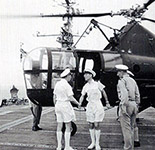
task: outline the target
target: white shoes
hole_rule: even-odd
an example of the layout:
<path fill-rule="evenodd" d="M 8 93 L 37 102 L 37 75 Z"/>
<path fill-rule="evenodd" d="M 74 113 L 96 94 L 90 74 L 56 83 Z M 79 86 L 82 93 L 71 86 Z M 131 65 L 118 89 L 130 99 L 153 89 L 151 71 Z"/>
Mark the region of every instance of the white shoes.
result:
<path fill-rule="evenodd" d="M 88 147 L 88 149 L 92 149 L 95 148 L 95 144 L 93 143 L 91 143 Z"/>
<path fill-rule="evenodd" d="M 74 149 L 71 147 L 63 149 L 66 150 L 77 150 L 75 149 Z"/>
<path fill-rule="evenodd" d="M 96 149 L 97 150 L 101 150 L 101 147 L 99 145 L 95 147 Z"/>

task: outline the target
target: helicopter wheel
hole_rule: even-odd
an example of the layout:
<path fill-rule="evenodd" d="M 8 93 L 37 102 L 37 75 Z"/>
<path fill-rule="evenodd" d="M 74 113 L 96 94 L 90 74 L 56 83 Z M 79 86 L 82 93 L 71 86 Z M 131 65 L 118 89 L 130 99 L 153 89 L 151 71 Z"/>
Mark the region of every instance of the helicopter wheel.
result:
<path fill-rule="evenodd" d="M 71 122 L 71 136 L 73 136 L 77 131 L 77 127 L 75 123 L 73 122 Z M 65 123 L 63 123 L 62 131 L 64 135 L 64 133 L 66 128 L 65 126 Z"/>

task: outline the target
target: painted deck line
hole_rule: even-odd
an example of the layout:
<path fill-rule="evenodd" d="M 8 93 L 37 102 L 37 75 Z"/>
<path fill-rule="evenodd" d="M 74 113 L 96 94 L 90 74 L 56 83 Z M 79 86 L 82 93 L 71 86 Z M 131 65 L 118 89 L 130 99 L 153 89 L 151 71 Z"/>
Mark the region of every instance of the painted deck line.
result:
<path fill-rule="evenodd" d="M 5 146 L 16 147 L 23 148 L 21 147 L 32 148 L 37 148 L 41 149 L 42 147 L 42 149 L 47 148 L 45 149 L 55 150 L 56 148 L 56 146 L 50 145 L 45 145 L 37 144 L 39 145 L 34 144 L 30 144 L 18 143 L 12 143 L 6 142 L 4 143 L 0 142 L 0 146 Z M 118 148 L 107 148 L 103 147 L 105 148 L 101 148 L 101 150 L 122 150 L 122 147 Z M 74 149 L 82 150 L 86 150 L 88 148 L 84 147 L 80 147 L 82 146 L 76 147 L 73 146 Z M 147 149 L 151 149 L 154 147 L 150 146 L 147 146 Z M 141 150 L 141 147 L 135 149 L 140 150 Z"/>
<path fill-rule="evenodd" d="M 11 146 L 17 147 L 15 146 L 20 147 L 34 148 L 47 148 L 45 149 L 49 148 L 47 149 L 56 148 L 56 146 L 49 145 L 51 146 L 47 145 L 36 144 L 32 144 L 18 143 L 10 143 L 6 142 L 4 143 L 0 143 L 0 146 L 9 146 L 13 147 Z"/>
<path fill-rule="evenodd" d="M 26 123 L 25 122 L 30 120 L 34 117 L 31 115 L 28 116 L 17 120 L 16 120 L 8 123 L 1 126 L 0 127 L 0 132 L 4 131 L 5 130 L 20 124 L 22 123 Z M 43 110 L 42 115 L 46 114 L 53 111 L 53 109 L 49 108 L 45 110 Z"/>
<path fill-rule="evenodd" d="M 105 132 L 101 132 L 101 135 L 104 135 L 102 136 L 107 135 L 120 136 L 123 134 L 119 133 L 115 133 Z M 11 128 L 8 130 L 13 131 L 19 131 L 32 132 L 32 130 L 28 129 L 17 129 Z M 49 133 L 56 133 L 56 131 L 54 130 L 41 130 L 38 132 Z M 155 136 L 155 135 L 145 134 L 139 134 L 140 137 L 150 137 L 154 138 Z M 76 134 L 89 135 L 89 132 L 82 131 L 82 132 L 77 131 L 75 135 L 76 137 Z"/>
<path fill-rule="evenodd" d="M 4 146 L 19 147 L 34 148 L 44 148 L 53 150 L 54 149 L 55 150 L 56 148 L 56 146 L 50 145 L 45 145 L 37 144 L 39 145 L 34 144 L 30 144 L 18 143 L 10 143 L 6 142 L 4 143 L 0 143 L 0 146 Z M 102 148 L 102 150 L 122 150 L 122 148 Z M 84 147 L 80 147 L 82 146 L 76 147 L 73 146 L 73 148 L 77 149 L 76 148 L 79 150 L 85 150 L 88 148 Z"/>
<path fill-rule="evenodd" d="M 0 115 L 5 115 L 14 111 L 3 111 L 5 112 L 0 112 Z"/>

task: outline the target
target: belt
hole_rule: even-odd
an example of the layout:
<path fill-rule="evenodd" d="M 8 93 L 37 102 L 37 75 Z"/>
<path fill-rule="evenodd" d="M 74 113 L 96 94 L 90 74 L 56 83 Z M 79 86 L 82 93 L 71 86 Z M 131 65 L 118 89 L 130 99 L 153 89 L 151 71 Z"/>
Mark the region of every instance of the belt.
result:
<path fill-rule="evenodd" d="M 58 100 L 55 102 L 71 102 L 69 100 L 61 101 L 63 100 Z"/>
<path fill-rule="evenodd" d="M 128 100 L 130 101 L 134 101 L 136 100 L 130 99 Z"/>

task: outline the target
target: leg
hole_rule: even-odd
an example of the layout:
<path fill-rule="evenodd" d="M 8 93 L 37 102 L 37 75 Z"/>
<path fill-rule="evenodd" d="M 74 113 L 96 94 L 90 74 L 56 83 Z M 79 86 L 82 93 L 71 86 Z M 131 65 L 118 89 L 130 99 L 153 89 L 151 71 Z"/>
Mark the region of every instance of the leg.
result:
<path fill-rule="evenodd" d="M 38 105 L 34 105 L 33 110 L 33 115 L 34 117 L 33 122 L 33 126 L 36 126 L 34 127 L 38 126 L 38 125 L 40 121 L 42 109 L 42 107 Z"/>
<path fill-rule="evenodd" d="M 39 104 L 37 113 L 38 119 L 38 125 L 40 122 L 42 110 L 42 105 L 41 107 Z"/>
<path fill-rule="evenodd" d="M 91 139 L 91 143 L 88 147 L 88 149 L 93 149 L 95 146 L 95 134 L 94 123 L 89 122 L 89 130 Z"/>
<path fill-rule="evenodd" d="M 33 115 L 33 124 L 32 129 L 33 131 L 37 131 L 37 128 L 36 128 L 38 120 L 37 121 L 36 111 L 37 113 L 36 106 L 34 105 L 31 110 Z"/>
<path fill-rule="evenodd" d="M 120 118 L 120 122 L 123 135 L 124 141 L 124 150 L 132 150 L 132 134 L 130 133 L 132 133 L 131 129 L 130 118 L 127 114 L 121 114 Z"/>
<path fill-rule="evenodd" d="M 139 136 L 138 128 L 136 120 L 136 116 L 137 115 L 133 116 L 133 122 L 132 120 L 133 124 L 134 132 L 133 130 L 134 134 L 133 132 L 134 136 L 133 138 L 134 140 L 134 147 L 140 147 Z"/>
<path fill-rule="evenodd" d="M 38 105 L 37 108 L 36 116 L 37 118 L 37 123 L 36 127 L 38 130 L 42 130 L 43 129 L 38 126 L 40 122 L 42 110 L 42 106 Z"/>
<path fill-rule="evenodd" d="M 70 139 L 71 131 L 70 130 L 71 126 L 71 122 L 67 122 L 69 123 L 65 123 L 66 128 L 65 133 L 65 149 L 63 150 L 72 150 L 72 148 L 70 146 Z"/>
<path fill-rule="evenodd" d="M 101 131 L 99 127 L 99 122 L 95 122 L 95 130 L 96 144 L 96 150 L 101 150 L 101 148 L 99 144 L 100 138 L 100 133 Z"/>
<path fill-rule="evenodd" d="M 61 122 L 60 121 L 57 125 L 57 141 L 58 145 L 57 150 L 61 150 L 62 144 L 61 145 L 62 135 L 62 131 L 61 131 L 63 123 Z"/>
<path fill-rule="evenodd" d="M 134 127 L 134 147 L 140 147 L 139 135 L 139 131 L 136 120 L 135 122 Z M 137 115 L 136 116 L 137 118 Z"/>

